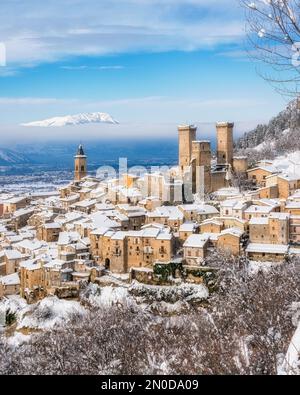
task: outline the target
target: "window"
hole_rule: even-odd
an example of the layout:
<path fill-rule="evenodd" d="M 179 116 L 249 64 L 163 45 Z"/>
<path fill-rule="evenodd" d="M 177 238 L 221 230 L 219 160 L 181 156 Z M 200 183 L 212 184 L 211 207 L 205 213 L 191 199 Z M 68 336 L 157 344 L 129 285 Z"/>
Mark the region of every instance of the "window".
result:
<path fill-rule="evenodd" d="M 83 166 L 81 166 L 81 171 L 84 172 L 85 171 L 85 167 Z"/>

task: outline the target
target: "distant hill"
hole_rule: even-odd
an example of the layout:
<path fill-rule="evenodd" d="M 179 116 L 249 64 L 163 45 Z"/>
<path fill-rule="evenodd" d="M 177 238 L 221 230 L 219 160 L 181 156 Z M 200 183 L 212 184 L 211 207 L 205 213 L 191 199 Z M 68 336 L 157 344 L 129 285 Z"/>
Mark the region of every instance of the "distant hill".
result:
<path fill-rule="evenodd" d="M 299 111 L 297 108 L 297 100 L 295 100 L 290 102 L 286 108 L 276 116 L 267 124 L 263 125 L 259 125 L 253 130 L 247 133 L 235 142 L 235 150 L 240 153 L 249 154 L 249 151 L 253 152 L 255 159 L 261 159 L 258 157 L 271 158 L 288 152 L 292 152 L 300 149 L 300 120 Z"/>
<path fill-rule="evenodd" d="M 16 151 L 8 149 L 0 149 L 0 166 L 11 166 L 24 164 L 28 164 L 32 162 L 30 158 L 28 156 Z"/>
<path fill-rule="evenodd" d="M 109 140 L 91 141 L 84 142 L 84 148 L 85 152 L 88 157 L 88 166 L 91 171 L 103 165 L 118 166 L 119 158 L 127 158 L 129 167 L 137 165 L 146 166 L 152 166 L 173 165 L 177 163 L 178 149 L 178 143 L 177 139 L 158 139 L 154 140 L 146 139 L 145 140 L 139 139 L 133 140 L 107 139 Z M 0 148 L 0 166 L 17 167 L 20 172 L 22 168 L 37 167 L 41 166 L 45 169 L 73 169 L 74 161 L 74 156 L 78 147 L 78 141 L 75 142 L 65 141 L 48 143 L 40 142 L 14 145 L 13 148 Z"/>

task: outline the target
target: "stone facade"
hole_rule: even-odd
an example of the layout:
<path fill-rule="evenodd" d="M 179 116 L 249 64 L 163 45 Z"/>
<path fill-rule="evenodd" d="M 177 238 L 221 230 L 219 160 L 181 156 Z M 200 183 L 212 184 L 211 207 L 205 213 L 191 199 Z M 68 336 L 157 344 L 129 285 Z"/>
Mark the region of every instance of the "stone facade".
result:
<path fill-rule="evenodd" d="M 233 165 L 233 131 L 234 123 L 224 122 L 220 122 L 216 124 L 217 132 L 217 163 L 220 165 Z"/>

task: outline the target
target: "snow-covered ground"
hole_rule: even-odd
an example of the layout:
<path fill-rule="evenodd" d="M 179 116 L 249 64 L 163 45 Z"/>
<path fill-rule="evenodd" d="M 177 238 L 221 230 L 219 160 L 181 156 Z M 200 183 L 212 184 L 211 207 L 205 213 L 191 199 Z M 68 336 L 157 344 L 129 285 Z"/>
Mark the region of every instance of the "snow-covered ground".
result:
<path fill-rule="evenodd" d="M 278 375 L 300 375 L 300 302 L 293 302 L 290 308 L 290 313 L 292 316 L 292 322 L 296 329 L 293 335 L 286 353 L 278 367 Z"/>
<path fill-rule="evenodd" d="M 300 173 L 300 151 L 297 151 L 293 153 L 290 153 L 287 155 L 277 157 L 273 162 L 273 165 L 278 169 L 283 172 L 287 174 L 295 175 Z"/>
<path fill-rule="evenodd" d="M 83 317 L 85 313 L 85 310 L 78 301 L 71 301 L 59 299 L 54 296 L 45 298 L 35 304 L 27 306 L 26 308 L 21 311 L 18 324 L 17 329 L 27 328 L 38 329 L 40 330 L 45 329 L 49 329 L 66 324 L 73 316 Z"/>
<path fill-rule="evenodd" d="M 63 300 L 53 296 L 45 298 L 32 305 L 28 305 L 25 300 L 18 296 L 10 296 L 0 301 L 0 312 L 4 318 L 7 311 L 15 315 L 16 321 L 15 325 L 8 338 L 9 345 L 18 345 L 28 340 L 31 332 L 46 330 L 65 325 L 73 318 L 83 318 L 88 311 L 90 307 L 97 308 L 109 308 L 116 305 L 134 308 L 151 313 L 155 313 L 171 315 L 176 315 L 189 308 L 189 303 L 198 303 L 208 298 L 209 293 L 206 287 L 201 284 L 199 285 L 183 283 L 177 286 L 156 286 L 146 285 L 135 282 L 130 285 L 125 283 L 122 285 L 116 284 L 104 286 L 99 286 L 95 284 L 89 284 L 82 294 L 80 301 L 70 300 Z"/>

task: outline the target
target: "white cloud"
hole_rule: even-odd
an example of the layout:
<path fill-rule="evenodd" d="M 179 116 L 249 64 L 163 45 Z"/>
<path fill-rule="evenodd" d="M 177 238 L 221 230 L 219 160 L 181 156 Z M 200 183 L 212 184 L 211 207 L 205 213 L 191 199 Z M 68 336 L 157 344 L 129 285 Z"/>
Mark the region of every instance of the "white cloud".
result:
<path fill-rule="evenodd" d="M 29 97 L 0 97 L 0 105 L 28 105 L 30 106 L 35 105 L 39 105 L 60 104 L 64 104 L 75 103 L 79 101 L 76 99 L 65 99 L 51 98 Z"/>
<path fill-rule="evenodd" d="M 222 43 L 235 42 L 243 36 L 243 21 L 239 9 L 232 0 L 108 0 L 49 0 L 45 3 L 34 0 L 21 1 L 17 0 L 1 3 L 0 26 L 0 39 L 6 44 L 8 65 L 12 67 L 16 65 L 32 65 L 64 59 L 70 56 L 109 54 L 142 50 L 146 51 L 193 50 Z"/>
<path fill-rule="evenodd" d="M 67 65 L 66 66 L 62 66 L 59 68 L 66 70 L 74 71 L 93 70 L 97 70 L 101 71 L 106 70 L 119 70 L 124 69 L 124 66 L 118 65 L 97 66 L 93 66 L 81 65 L 77 66 Z"/>

